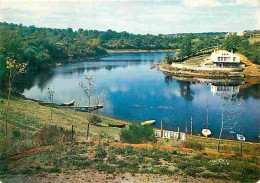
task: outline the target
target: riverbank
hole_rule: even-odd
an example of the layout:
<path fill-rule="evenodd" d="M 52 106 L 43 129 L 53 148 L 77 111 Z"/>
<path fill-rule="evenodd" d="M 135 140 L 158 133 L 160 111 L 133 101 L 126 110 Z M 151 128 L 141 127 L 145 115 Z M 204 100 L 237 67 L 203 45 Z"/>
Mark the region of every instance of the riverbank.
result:
<path fill-rule="evenodd" d="M 119 49 L 117 50 L 107 50 L 107 52 L 112 54 L 113 53 L 140 53 L 155 52 L 168 52 L 179 51 L 179 49 L 163 49 L 151 50 L 135 49 Z"/>

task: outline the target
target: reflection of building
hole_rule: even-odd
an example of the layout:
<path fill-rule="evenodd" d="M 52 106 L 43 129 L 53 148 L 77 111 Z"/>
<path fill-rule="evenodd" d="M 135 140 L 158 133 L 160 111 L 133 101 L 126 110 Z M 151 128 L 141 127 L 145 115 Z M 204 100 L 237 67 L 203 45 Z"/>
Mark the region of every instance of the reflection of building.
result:
<path fill-rule="evenodd" d="M 239 93 L 239 86 L 233 85 L 234 86 L 224 85 L 210 84 L 211 90 L 211 91 L 213 94 L 213 95 L 217 94 L 218 95 L 227 95 L 231 96 Z"/>
<path fill-rule="evenodd" d="M 238 67 L 240 63 L 240 57 L 232 52 L 229 52 L 224 50 L 220 50 L 218 51 L 213 51 L 215 52 L 211 53 L 210 60 L 212 63 L 218 67 Z"/>
<path fill-rule="evenodd" d="M 216 79 L 200 79 L 199 81 L 203 83 L 206 83 L 210 85 L 210 88 L 213 95 L 229 96 L 231 96 L 235 95 L 239 93 L 240 85 L 244 84 L 244 81 L 242 80 L 234 80 Z"/>

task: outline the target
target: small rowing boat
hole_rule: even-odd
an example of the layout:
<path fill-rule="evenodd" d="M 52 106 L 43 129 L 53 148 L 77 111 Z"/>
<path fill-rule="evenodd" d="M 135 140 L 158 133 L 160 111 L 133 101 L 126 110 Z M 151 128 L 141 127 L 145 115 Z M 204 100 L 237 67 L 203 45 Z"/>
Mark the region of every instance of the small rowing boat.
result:
<path fill-rule="evenodd" d="M 62 103 L 62 106 L 73 106 L 75 102 L 75 100 L 73 100 L 67 103 Z"/>
<path fill-rule="evenodd" d="M 245 136 L 244 136 L 241 134 L 237 134 L 237 138 L 239 141 L 243 141 L 244 143 L 245 140 Z"/>
<path fill-rule="evenodd" d="M 110 124 L 107 126 L 111 127 L 124 128 L 125 126 L 125 124 Z"/>
<path fill-rule="evenodd" d="M 88 110 L 83 108 L 74 108 L 74 111 L 83 112 L 88 112 Z"/>
<path fill-rule="evenodd" d="M 143 125 L 151 125 L 155 124 L 156 120 L 147 120 L 149 121 L 144 121 L 140 124 Z"/>

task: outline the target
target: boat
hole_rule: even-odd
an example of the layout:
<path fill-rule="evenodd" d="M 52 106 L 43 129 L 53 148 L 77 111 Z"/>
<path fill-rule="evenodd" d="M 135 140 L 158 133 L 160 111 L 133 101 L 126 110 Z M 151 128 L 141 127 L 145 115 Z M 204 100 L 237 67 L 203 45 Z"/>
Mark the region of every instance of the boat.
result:
<path fill-rule="evenodd" d="M 73 100 L 67 103 L 62 103 L 62 106 L 73 106 L 75 102 L 75 100 Z"/>
<path fill-rule="evenodd" d="M 244 136 L 241 134 L 237 134 L 237 138 L 239 141 L 243 141 L 244 143 L 245 140 L 245 136 Z"/>
<path fill-rule="evenodd" d="M 210 136 L 211 135 L 211 131 L 208 129 L 203 129 L 202 132 L 202 134 L 206 137 Z"/>
<path fill-rule="evenodd" d="M 88 110 L 86 109 L 74 108 L 74 111 L 83 112 L 88 112 Z"/>
<path fill-rule="evenodd" d="M 56 106 L 56 104 L 49 102 L 43 102 L 39 101 L 39 103 L 38 101 L 39 105 L 46 106 Z"/>
<path fill-rule="evenodd" d="M 125 126 L 125 124 L 110 124 L 107 126 L 111 127 L 124 128 Z"/>
<path fill-rule="evenodd" d="M 208 128 L 208 118 L 209 114 L 208 116 L 209 111 L 208 102 L 208 98 L 207 100 L 207 118 L 206 125 L 206 129 L 204 129 L 202 130 L 202 134 L 206 137 L 210 136 L 211 134 L 211 132 Z"/>
<path fill-rule="evenodd" d="M 155 124 L 156 120 L 147 120 L 149 121 L 144 121 L 140 124 L 143 125 L 151 125 Z"/>

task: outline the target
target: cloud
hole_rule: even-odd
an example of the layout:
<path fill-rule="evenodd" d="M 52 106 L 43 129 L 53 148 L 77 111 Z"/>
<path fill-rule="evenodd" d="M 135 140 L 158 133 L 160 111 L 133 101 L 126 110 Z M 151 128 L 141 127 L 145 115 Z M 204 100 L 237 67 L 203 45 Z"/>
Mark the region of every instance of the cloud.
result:
<path fill-rule="evenodd" d="M 255 28 L 259 30 L 260 28 L 260 9 L 257 9 L 255 12 Z"/>
<path fill-rule="evenodd" d="M 75 31 L 79 28 L 87 29 L 106 30 L 110 29 L 118 31 L 125 31 L 133 33 L 144 34 L 150 33 L 155 34 L 168 34 L 186 32 L 199 32 L 224 31 L 231 32 L 248 29 L 255 29 L 255 11 L 256 7 L 249 5 L 245 6 L 237 5 L 237 1 L 241 4 L 243 0 L 232 0 L 228 1 L 220 0 L 180 0 L 176 1 L 172 0 L 83 0 L 8 0 L 0 0 L 0 21 L 6 21 L 12 23 L 28 25 L 34 25 L 40 27 L 65 28 L 72 27 Z M 247 0 L 250 2 L 255 0 Z"/>
<path fill-rule="evenodd" d="M 260 4 L 259 5 L 259 0 L 236 0 L 236 4 L 239 5 L 243 5 L 255 7 L 253 6 L 259 6 Z"/>
<path fill-rule="evenodd" d="M 186 6 L 195 7 L 209 6 L 210 7 L 217 7 L 221 6 L 221 3 L 217 0 L 183 0 L 182 3 L 183 4 Z"/>

